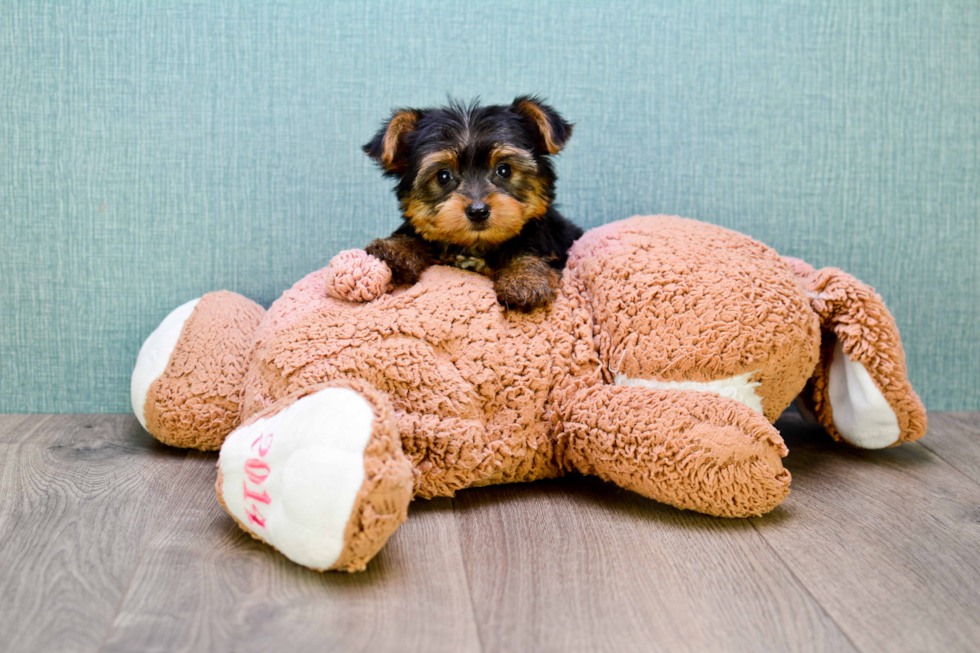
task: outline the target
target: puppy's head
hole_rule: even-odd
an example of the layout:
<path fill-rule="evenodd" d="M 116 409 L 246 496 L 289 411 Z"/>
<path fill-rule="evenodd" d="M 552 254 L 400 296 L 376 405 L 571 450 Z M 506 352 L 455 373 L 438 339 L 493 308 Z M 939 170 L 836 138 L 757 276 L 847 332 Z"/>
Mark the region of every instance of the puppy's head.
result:
<path fill-rule="evenodd" d="M 548 157 L 559 152 L 571 135 L 572 126 L 550 107 L 535 97 L 518 97 L 512 104 L 482 107 L 476 103 L 466 106 L 453 102 L 447 108 L 398 110 L 363 149 L 383 167 L 384 175 L 397 179 L 396 190 L 404 217 L 424 239 L 479 249 L 492 248 L 519 234 L 526 223 L 544 215 L 554 198 L 555 174 Z"/>

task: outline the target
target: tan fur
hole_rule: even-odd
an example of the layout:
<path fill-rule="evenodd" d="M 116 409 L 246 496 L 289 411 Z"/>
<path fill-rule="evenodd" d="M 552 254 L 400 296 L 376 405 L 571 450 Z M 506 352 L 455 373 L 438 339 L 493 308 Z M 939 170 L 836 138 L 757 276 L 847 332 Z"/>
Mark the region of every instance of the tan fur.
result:
<path fill-rule="evenodd" d="M 514 181 L 531 186 L 531 190 L 525 203 L 521 205 L 523 220 L 520 226 L 530 220 L 537 219 L 544 215 L 548 208 L 549 204 L 544 180 L 537 176 L 537 167 L 530 152 L 509 146 L 500 146 L 491 153 L 491 168 L 495 168 L 500 163 L 505 162 L 512 166 Z M 516 206 L 511 209 L 516 212 Z"/>
<path fill-rule="evenodd" d="M 397 155 L 400 144 L 405 135 L 414 129 L 419 117 L 418 112 L 411 110 L 405 110 L 397 113 L 393 116 L 388 125 L 383 140 L 381 163 L 385 169 L 393 171 L 396 167 Z"/>
<path fill-rule="evenodd" d="M 434 183 L 433 175 L 440 170 L 444 168 L 454 171 L 457 169 L 458 162 L 454 153 L 448 150 L 427 154 L 419 164 L 419 172 L 414 182 L 414 188 L 417 190 L 426 185 Z"/>
<path fill-rule="evenodd" d="M 542 217 L 547 211 L 550 203 L 547 199 L 545 185 L 540 179 L 535 178 L 530 181 L 532 189 L 527 201 L 524 205 L 524 218 L 525 222 Z"/>
<path fill-rule="evenodd" d="M 537 168 L 531 152 L 508 145 L 497 146 L 491 153 L 490 158 L 490 166 L 492 170 L 500 163 L 505 162 L 509 163 L 520 171 L 525 171 L 529 173 L 535 173 Z"/>
<path fill-rule="evenodd" d="M 469 248 L 492 247 L 497 246 L 517 235 L 529 218 L 527 207 L 505 193 L 493 192 L 486 196 L 485 200 L 492 210 L 488 225 L 482 229 L 476 229 L 464 213 L 472 200 L 458 193 L 451 194 L 449 198 L 432 209 L 426 203 L 414 198 L 410 199 L 404 207 L 404 213 L 418 234 L 426 240 L 453 244 Z M 542 212 L 532 217 L 540 217 Z"/>
<path fill-rule="evenodd" d="M 426 197 L 437 185 L 435 174 L 442 169 L 457 170 L 457 161 L 454 153 L 448 150 L 431 153 L 424 158 L 410 195 L 401 201 L 402 212 L 419 235 L 428 241 L 446 243 L 468 248 L 487 249 L 495 247 L 518 235 L 527 221 L 540 218 L 549 209 L 544 182 L 536 177 L 536 166 L 530 152 L 507 145 L 495 148 L 491 154 L 491 169 L 505 160 L 511 165 L 515 179 L 532 186 L 526 203 L 522 203 L 505 192 L 493 191 L 481 198 L 491 209 L 489 225 L 477 230 L 464 212 L 474 199 L 457 192 L 452 193 L 447 199 L 433 206 Z"/>
<path fill-rule="evenodd" d="M 453 193 L 448 199 L 432 208 L 426 203 L 413 199 L 409 202 L 405 210 L 405 215 L 418 234 L 427 240 L 457 244 L 469 248 L 478 242 L 478 234 L 470 229 L 470 222 L 465 215 L 465 208 L 470 205 L 470 200 L 458 193 Z"/>
<path fill-rule="evenodd" d="M 532 216 L 528 207 L 506 193 L 492 192 L 486 196 L 485 201 L 491 209 L 490 228 L 480 233 L 481 241 L 492 246 L 499 245 L 516 236 L 520 233 L 526 223 Z"/>
<path fill-rule="evenodd" d="M 552 129 L 544 113 L 538 106 L 531 102 L 526 101 L 519 103 L 518 110 L 532 119 L 536 124 L 544 139 L 547 152 L 552 155 L 557 154 L 563 147 L 555 143 Z"/>

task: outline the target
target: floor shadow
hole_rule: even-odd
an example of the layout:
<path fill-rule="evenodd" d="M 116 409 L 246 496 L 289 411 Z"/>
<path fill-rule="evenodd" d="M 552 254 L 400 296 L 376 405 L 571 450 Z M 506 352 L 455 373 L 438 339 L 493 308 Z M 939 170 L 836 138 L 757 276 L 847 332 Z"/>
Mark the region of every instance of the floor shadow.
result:
<path fill-rule="evenodd" d="M 416 559 L 420 552 L 412 546 L 404 546 L 398 540 L 399 534 L 398 530 L 376 556 L 368 562 L 366 570 L 353 573 L 341 571 L 320 571 L 306 567 L 294 562 L 270 545 L 253 537 L 245 531 L 222 510 L 220 515 L 216 515 L 211 526 L 220 542 L 220 549 L 226 552 L 231 551 L 238 562 L 225 560 L 225 564 L 252 567 L 254 573 L 261 574 L 265 573 L 289 579 L 290 583 L 311 584 L 328 588 L 342 597 L 346 593 L 359 596 L 367 588 L 375 586 L 389 588 L 405 582 L 417 581 L 419 567 Z M 438 498 L 430 500 L 414 500 L 409 510 L 409 520 L 422 518 L 426 514 L 444 514 L 453 512 L 452 500 L 448 498 Z"/>
<path fill-rule="evenodd" d="M 139 422 L 135 416 L 129 416 L 124 425 L 124 440 L 128 446 L 145 451 L 148 455 L 158 458 L 179 458 L 187 455 L 188 449 L 174 447 L 164 444 L 152 436 Z M 215 462 L 217 459 L 217 452 L 214 452 Z"/>
<path fill-rule="evenodd" d="M 570 474 L 557 479 L 469 489 L 458 492 L 454 504 L 456 511 L 462 515 L 490 508 L 505 509 L 513 503 L 519 510 L 521 505 L 538 499 L 610 517 L 655 522 L 682 528 L 720 530 L 744 530 L 747 525 L 744 520 L 718 517 L 681 509 L 647 498 L 596 477 Z"/>
<path fill-rule="evenodd" d="M 270 545 L 253 537 L 242 529 L 230 516 L 224 515 L 213 524 L 223 551 L 232 551 L 234 560 L 229 560 L 226 553 L 223 565 L 248 568 L 250 574 L 288 579 L 290 586 L 312 585 L 327 587 L 336 592 L 357 591 L 367 586 L 388 582 L 396 566 L 392 565 L 385 548 L 368 564 L 366 571 L 357 573 L 322 571 L 309 568 L 294 562 Z"/>
<path fill-rule="evenodd" d="M 822 426 L 808 423 L 796 411 L 786 411 L 775 423 L 789 450 L 789 454 L 784 460 L 784 465 L 793 476 L 793 487 L 805 486 L 807 480 L 830 472 L 833 468 L 852 465 L 883 466 L 908 471 L 916 470 L 936 464 L 935 457 L 919 443 L 908 443 L 895 447 L 873 450 L 861 449 L 844 442 L 835 442 Z"/>

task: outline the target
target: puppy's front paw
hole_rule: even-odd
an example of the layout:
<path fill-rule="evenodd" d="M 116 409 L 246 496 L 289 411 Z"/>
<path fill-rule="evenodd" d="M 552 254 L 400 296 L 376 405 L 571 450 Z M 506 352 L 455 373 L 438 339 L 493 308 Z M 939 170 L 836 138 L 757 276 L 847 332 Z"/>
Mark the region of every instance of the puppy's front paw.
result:
<path fill-rule="evenodd" d="M 514 260 L 494 276 L 494 287 L 499 302 L 508 308 L 528 312 L 549 305 L 556 297 L 560 279 L 559 274 L 544 261 L 534 256 L 523 256 Z"/>
<path fill-rule="evenodd" d="M 433 264 L 431 255 L 422 240 L 399 235 L 383 239 L 377 239 L 371 242 L 365 249 L 367 253 L 387 264 L 391 271 L 393 283 L 397 285 L 415 285 L 423 271 Z"/>

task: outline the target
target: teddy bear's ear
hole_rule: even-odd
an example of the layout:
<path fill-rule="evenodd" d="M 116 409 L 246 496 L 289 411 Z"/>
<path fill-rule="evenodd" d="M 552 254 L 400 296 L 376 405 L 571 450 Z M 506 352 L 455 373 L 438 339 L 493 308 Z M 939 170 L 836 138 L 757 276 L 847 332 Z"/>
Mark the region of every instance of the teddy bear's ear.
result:
<path fill-rule="evenodd" d="M 546 104 L 539 98 L 531 96 L 520 96 L 515 99 L 511 106 L 512 110 L 522 116 L 539 140 L 539 146 L 548 154 L 552 155 L 558 153 L 563 147 L 572 134 L 574 125 L 566 121 L 551 107 Z"/>
<path fill-rule="evenodd" d="M 421 114 L 420 110 L 410 109 L 401 109 L 395 111 L 391 118 L 386 122 L 369 143 L 365 144 L 362 149 L 370 157 L 379 163 L 386 175 L 397 175 L 407 167 L 407 154 L 409 149 L 406 144 L 406 139 L 415 129 Z"/>

